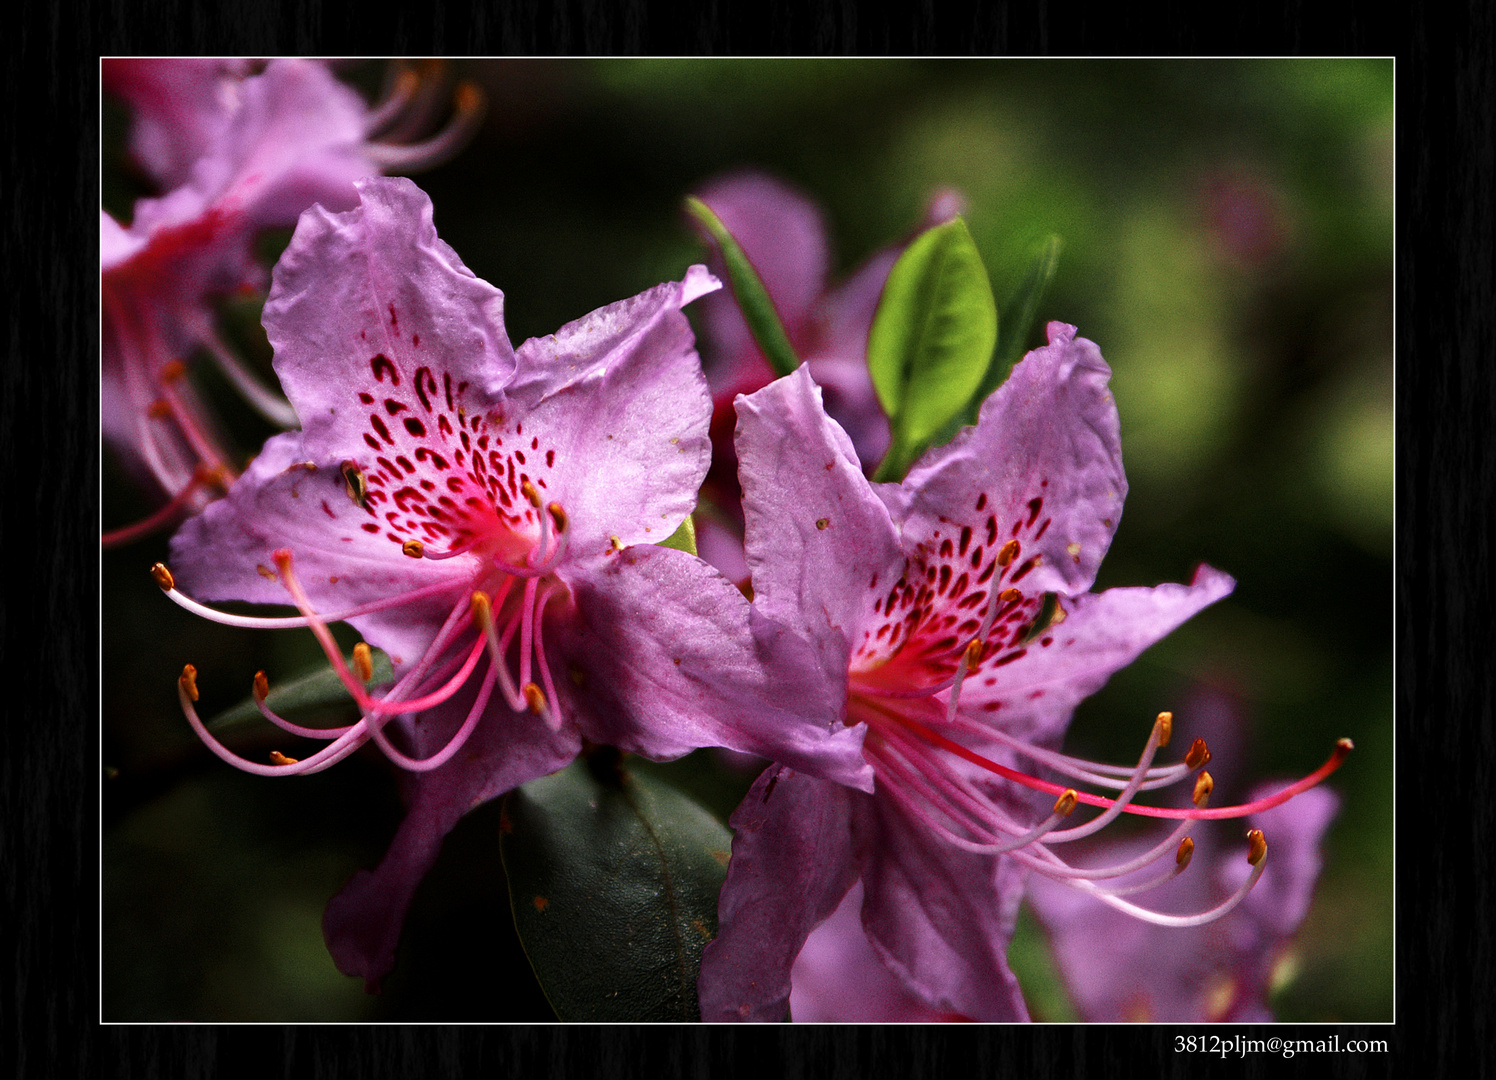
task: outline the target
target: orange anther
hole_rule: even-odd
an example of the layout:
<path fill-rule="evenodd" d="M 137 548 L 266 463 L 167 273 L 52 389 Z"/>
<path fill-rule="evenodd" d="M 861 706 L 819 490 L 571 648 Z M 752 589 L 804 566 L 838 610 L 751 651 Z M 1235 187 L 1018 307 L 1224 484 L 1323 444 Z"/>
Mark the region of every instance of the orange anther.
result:
<path fill-rule="evenodd" d="M 191 701 L 195 702 L 200 698 L 196 684 L 196 667 L 190 664 L 186 664 L 179 679 L 179 685 Z"/>
<path fill-rule="evenodd" d="M 373 678 L 373 667 L 372 654 L 369 644 L 361 641 L 354 645 L 352 652 L 353 665 L 361 680 L 367 683 Z"/>
<path fill-rule="evenodd" d="M 420 541 L 412 539 L 405 541 L 402 545 L 402 553 L 407 556 L 413 558 L 423 558 L 424 554 L 424 546 Z"/>
<path fill-rule="evenodd" d="M 169 569 L 165 564 L 158 562 L 152 566 L 150 571 L 154 581 L 163 591 L 170 591 L 175 588 L 174 578 Z"/>
<path fill-rule="evenodd" d="M 1075 789 L 1068 789 L 1063 792 L 1054 805 L 1053 813 L 1063 817 L 1069 816 L 1076 807 L 1078 800 L 1078 794 Z"/>
<path fill-rule="evenodd" d="M 1249 843 L 1248 861 L 1251 866 L 1257 866 L 1265 856 L 1267 850 L 1267 846 L 1264 834 L 1260 829 L 1252 829 L 1247 835 Z"/>
<path fill-rule="evenodd" d="M 1188 768 L 1193 769 L 1203 766 L 1211 760 L 1211 755 L 1203 738 L 1195 739 L 1185 757 L 1184 762 Z"/>
<path fill-rule="evenodd" d="M 1172 723 L 1173 717 L 1171 712 L 1165 711 L 1159 713 L 1156 720 L 1156 728 L 1159 733 L 1158 744 L 1160 748 L 1167 746 L 1172 734 Z"/>
<path fill-rule="evenodd" d="M 1213 779 L 1208 772 L 1201 771 L 1195 783 L 1192 797 L 1195 807 L 1203 808 L 1208 800 L 1213 790 Z"/>
<path fill-rule="evenodd" d="M 1191 837 L 1186 836 L 1180 843 L 1176 856 L 1176 862 L 1181 870 L 1187 867 L 1192 858 L 1195 846 L 1194 842 Z"/>
<path fill-rule="evenodd" d="M 279 766 L 290 765 L 298 763 L 299 759 L 292 758 L 285 755 L 278 751 L 272 750 L 269 755 L 271 763 Z"/>
<path fill-rule="evenodd" d="M 529 710 L 536 715 L 543 714 L 545 707 L 545 697 L 543 692 L 537 684 L 530 682 L 525 685 L 523 692 Z"/>
<path fill-rule="evenodd" d="M 265 671 L 261 670 L 256 673 L 253 680 L 253 694 L 257 703 L 263 703 L 267 697 L 269 692 L 268 681 Z"/>
<path fill-rule="evenodd" d="M 542 506 L 542 501 L 538 491 L 534 485 L 528 478 L 521 482 L 520 488 L 522 493 L 534 508 L 538 509 Z"/>
<path fill-rule="evenodd" d="M 1007 566 L 1016 558 L 1020 551 L 1020 545 L 1018 541 L 1014 540 L 1010 540 L 1002 546 L 997 555 L 997 561 L 1000 566 Z"/>
<path fill-rule="evenodd" d="M 547 508 L 553 522 L 557 534 L 565 532 L 568 525 L 568 518 L 564 510 L 560 504 L 556 502 L 551 502 Z"/>

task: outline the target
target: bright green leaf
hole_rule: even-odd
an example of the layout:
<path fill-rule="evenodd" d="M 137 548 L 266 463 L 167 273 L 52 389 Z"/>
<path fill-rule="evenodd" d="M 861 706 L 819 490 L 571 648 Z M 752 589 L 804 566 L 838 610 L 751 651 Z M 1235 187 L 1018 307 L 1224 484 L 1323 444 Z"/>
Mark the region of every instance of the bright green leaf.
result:
<path fill-rule="evenodd" d="M 694 197 L 687 197 L 686 209 L 706 230 L 721 250 L 733 295 L 760 350 L 778 376 L 787 375 L 799 366 L 799 360 L 785 332 L 766 289 L 743 251 L 714 212 L 702 201 Z"/>
<path fill-rule="evenodd" d="M 697 555 L 696 537 L 693 519 L 688 515 L 677 529 L 669 538 L 660 542 L 660 546 L 674 548 L 688 553 L 692 555 Z"/>
<path fill-rule="evenodd" d="M 1056 273 L 1062 242 L 1058 235 L 1051 235 L 1042 240 L 1024 279 L 1003 304 L 1000 315 L 1000 329 L 996 349 L 984 378 L 965 412 L 965 423 L 975 423 L 981 404 L 1006 378 L 1011 368 L 1023 355 L 1040 305 Z"/>
<path fill-rule="evenodd" d="M 703 946 L 716 935 L 718 894 L 725 877 L 732 836 L 710 813 L 660 779 L 601 755 L 525 785 L 507 797 L 501 848 L 517 931 L 546 996 L 563 1021 L 596 1022 L 698 1021 L 696 985 Z"/>
<path fill-rule="evenodd" d="M 892 424 L 893 443 L 876 476 L 880 480 L 898 479 L 952 418 L 960 415 L 988 369 L 997 338 L 998 316 L 984 264 L 964 221 L 959 216 L 920 235 L 903 253 L 889 275 L 869 333 L 868 364 L 877 395 Z"/>
<path fill-rule="evenodd" d="M 267 707 L 279 715 L 285 715 L 314 708 L 351 703 L 351 697 L 338 675 L 329 665 L 282 684 L 272 684 L 266 700 Z M 206 726 L 215 733 L 241 726 L 251 721 L 264 722 L 261 714 L 252 697 L 206 721 Z M 393 681 L 394 676 L 390 659 L 381 651 L 371 649 L 374 676 L 370 684 L 376 686 Z"/>

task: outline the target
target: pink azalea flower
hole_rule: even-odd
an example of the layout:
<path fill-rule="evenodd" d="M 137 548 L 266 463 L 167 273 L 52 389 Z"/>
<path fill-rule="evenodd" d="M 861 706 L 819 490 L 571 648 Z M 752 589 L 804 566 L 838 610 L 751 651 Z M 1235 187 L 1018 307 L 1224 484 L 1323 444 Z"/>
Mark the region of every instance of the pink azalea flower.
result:
<path fill-rule="evenodd" d="M 657 546 L 689 515 L 708 464 L 710 402 L 683 306 L 720 286 L 702 267 L 512 349 L 503 325 L 503 294 L 474 276 L 436 235 L 429 199 L 408 180 L 370 178 L 355 184 L 361 204 L 347 214 L 309 209 L 276 270 L 264 317 L 280 378 L 304 426 L 272 439 L 228 494 L 185 525 L 172 543 L 174 573 L 197 599 L 296 604 L 300 617 L 258 620 L 214 612 L 179 592 L 165 567 L 157 575 L 177 601 L 229 624 L 310 626 L 363 712 L 356 724 L 326 732 L 301 728 L 264 707 L 265 683 L 257 679 L 262 711 L 292 734 L 327 739 L 326 747 L 300 761 L 276 754 L 269 764 L 244 760 L 217 742 L 195 717 L 195 671 L 182 675 L 182 702 L 198 733 L 218 755 L 248 771 L 281 776 L 320 771 L 371 741 L 409 772 L 409 813 L 378 869 L 358 875 L 328 908 L 324 932 L 339 968 L 375 983 L 390 968 L 406 907 L 448 830 L 477 804 L 569 763 L 586 739 L 664 760 L 703 746 L 725 746 L 871 787 L 855 732 L 833 732 L 799 716 L 789 703 L 830 698 L 809 672 L 799 640 L 758 616 L 729 581 L 688 553 Z M 365 646 L 349 667 L 326 627 L 345 619 L 393 660 L 396 679 L 383 693 L 370 689 Z"/>
<path fill-rule="evenodd" d="M 758 172 L 731 174 L 708 183 L 697 196 L 718 216 L 747 256 L 764 285 L 796 353 L 824 391 L 827 411 L 849 434 L 863 464 L 874 468 L 887 450 L 891 438 L 888 420 L 879 405 L 866 362 L 867 335 L 887 276 L 905 246 L 902 242 L 880 251 L 834 289 L 828 285 L 830 255 L 823 216 L 810 198 L 783 182 Z M 713 395 L 713 461 L 706 491 L 727 520 L 703 519 L 702 554 L 731 577 L 744 577 L 737 461 L 733 445 L 735 397 L 761 389 L 774 379 L 774 372 L 758 348 L 732 296 L 725 291 L 702 301 L 707 374 Z M 941 223 L 960 212 L 961 198 L 952 191 L 938 191 L 929 202 L 924 227 Z"/>
<path fill-rule="evenodd" d="M 1110 887 L 1110 879 L 1162 859 L 1169 877 L 1187 863 L 1192 818 L 1237 816 L 1265 808 L 1320 780 L 1344 755 L 1343 747 L 1319 773 L 1251 807 L 1200 808 L 1209 781 L 1197 781 L 1195 809 L 1170 810 L 1132 805 L 1133 795 L 1190 778 L 1209 756 L 1202 741 L 1177 765 L 1152 765 L 1172 726 L 1166 713 L 1156 721 L 1136 769 L 1079 762 L 1053 752 L 1076 704 L 1151 644 L 1234 587 L 1231 577 L 1202 566 L 1191 584 L 1088 592 L 1119 519 L 1126 490 L 1109 371 L 1096 346 L 1059 322 L 1049 324 L 1049 345 L 1030 353 L 982 407 L 978 424 L 922 457 L 902 484 L 871 484 L 846 433 L 825 415 L 818 387 L 805 367 L 736 403 L 747 551 L 756 607 L 780 624 L 804 629 L 838 708 L 815 719 L 865 734 L 863 754 L 877 776 L 873 794 L 781 767 L 766 770 L 735 814 L 733 853 L 720 903 L 720 933 L 704 953 L 699 991 L 704 1019 L 783 1019 L 794 967 L 812 931 L 836 911 L 856 881 L 862 884 L 861 926 L 871 950 L 907 992 L 935 1012 L 983 1020 L 1024 1020 L 1027 1008 L 1005 957 L 1027 875 L 1042 874 L 1142 919 L 1188 925 L 1213 919 L 1239 901 L 1266 861 L 1256 840 L 1251 878 L 1219 908 L 1180 917 L 1152 912 Z M 1060 854 L 1065 843 L 1093 834 L 1124 811 L 1184 820 L 1141 858 L 1081 869 Z M 1104 799 L 1028 776 L 1020 762 L 1120 793 Z M 1106 809 L 1085 825 L 1061 826 L 1079 801 Z M 1032 788 L 1049 794 L 1036 811 Z"/>
<path fill-rule="evenodd" d="M 162 197 L 138 201 L 128 228 L 101 211 L 102 434 L 130 471 L 165 493 L 169 502 L 152 518 L 107 539 L 121 543 L 171 521 L 184 510 L 199 508 L 236 473 L 213 418 L 186 377 L 185 362 L 200 348 L 213 356 L 251 404 L 278 425 L 293 426 L 296 418 L 287 404 L 246 370 L 216 333 L 210 298 L 261 287 L 265 272 L 253 259 L 252 243 L 265 228 L 290 226 L 314 202 L 336 210 L 355 205 L 353 182 L 391 163 L 413 165 L 446 152 L 452 140 L 465 136 L 466 119 L 424 147 L 381 148 L 368 137 L 378 118 L 354 91 L 338 82 L 322 64 L 302 60 L 274 61 L 260 74 L 244 77 L 245 65 L 227 60 L 105 61 L 103 80 L 138 108 L 132 143 L 145 168 L 171 188 Z M 476 99 L 468 94 L 464 116 L 476 115 Z"/>

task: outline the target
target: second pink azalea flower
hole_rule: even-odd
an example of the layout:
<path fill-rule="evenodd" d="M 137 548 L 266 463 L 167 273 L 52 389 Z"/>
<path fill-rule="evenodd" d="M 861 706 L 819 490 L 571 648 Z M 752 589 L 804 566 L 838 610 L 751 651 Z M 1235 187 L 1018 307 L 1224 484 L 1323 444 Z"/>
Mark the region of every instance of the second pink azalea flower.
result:
<path fill-rule="evenodd" d="M 880 994 L 896 1012 L 900 995 L 911 996 L 927 1013 L 996 1021 L 1026 1019 L 1027 1008 L 1005 957 L 1027 875 L 1041 874 L 1086 894 L 1086 900 L 1171 926 L 1209 921 L 1239 901 L 1264 864 L 1260 835 L 1253 841 L 1251 878 L 1224 906 L 1180 917 L 1152 913 L 1114 880 L 1147 866 L 1156 880 L 1178 874 L 1190 858 L 1192 817 L 1239 816 L 1269 803 L 1205 811 L 1209 779 L 1195 781 L 1194 808 L 1167 812 L 1131 805 L 1134 795 L 1189 779 L 1209 758 L 1201 741 L 1177 765 L 1153 765 L 1172 728 L 1167 713 L 1158 718 L 1136 767 L 1104 767 L 1055 752 L 1075 705 L 1146 648 L 1234 587 L 1229 576 L 1202 566 L 1191 584 L 1089 591 L 1121 514 L 1126 489 L 1109 370 L 1096 346 L 1062 323 L 1049 324 L 1049 345 L 1030 353 L 982 407 L 978 423 L 920 459 L 901 484 L 869 483 L 848 435 L 822 409 L 820 390 L 805 367 L 736 403 L 746 547 L 756 605 L 770 618 L 807 636 L 824 683 L 838 699 L 831 713 L 807 703 L 804 715 L 865 735 L 863 754 L 877 776 L 872 794 L 783 767 L 768 768 L 733 816 L 734 849 L 720 903 L 720 935 L 705 949 L 699 990 L 705 1020 L 782 1020 L 790 1000 L 792 977 L 811 934 L 861 882 L 861 925 L 871 950 L 903 990 Z M 1125 810 L 1183 819 L 1158 845 L 1109 866 L 1080 867 L 1061 854 L 1066 843 L 1094 834 Z M 1027 774 L 1036 768 L 1117 794 L 1100 798 Z M 1083 825 L 1065 824 L 1079 802 L 1103 808 Z M 1320 778 L 1343 756 L 1343 748 L 1319 774 L 1272 798 L 1279 801 Z"/>

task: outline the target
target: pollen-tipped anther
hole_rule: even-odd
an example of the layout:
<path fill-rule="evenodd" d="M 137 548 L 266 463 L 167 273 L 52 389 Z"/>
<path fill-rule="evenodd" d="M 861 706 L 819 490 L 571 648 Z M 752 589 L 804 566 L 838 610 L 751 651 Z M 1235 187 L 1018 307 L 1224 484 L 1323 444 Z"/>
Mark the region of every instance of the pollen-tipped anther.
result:
<path fill-rule="evenodd" d="M 1213 790 L 1213 779 L 1209 773 L 1202 771 L 1197 778 L 1193 789 L 1192 800 L 1195 806 L 1199 808 L 1204 808 Z"/>
<path fill-rule="evenodd" d="M 158 562 L 151 567 L 150 571 L 154 581 L 163 591 L 170 591 L 175 588 L 174 576 L 165 564 Z"/>
<path fill-rule="evenodd" d="M 1190 769 L 1200 768 L 1211 760 L 1211 755 L 1203 738 L 1196 738 L 1185 756 L 1184 763 Z"/>
<path fill-rule="evenodd" d="M 1168 745 L 1172 734 L 1172 724 L 1173 716 L 1171 712 L 1165 711 L 1158 714 L 1156 720 L 1156 726 L 1158 730 L 1158 746 L 1161 748 Z"/>
<path fill-rule="evenodd" d="M 420 541 L 412 539 L 405 541 L 402 545 L 402 553 L 408 557 L 419 559 L 423 557 L 425 552 L 424 546 Z"/>
<path fill-rule="evenodd" d="M 352 653 L 353 665 L 355 671 L 361 680 L 366 683 L 373 679 L 373 668 L 372 651 L 367 643 L 361 641 L 354 645 Z"/>
<path fill-rule="evenodd" d="M 199 695 L 196 683 L 196 667 L 190 664 L 186 664 L 179 678 L 179 685 L 182 690 L 192 702 L 198 701 Z"/>
<path fill-rule="evenodd" d="M 1002 546 L 998 553 L 997 558 L 998 565 L 1003 566 L 1008 566 L 1019 553 L 1020 549 L 1020 543 L 1016 540 L 1010 540 Z"/>
<path fill-rule="evenodd" d="M 558 535 L 566 531 L 568 524 L 568 518 L 564 509 L 558 502 L 552 502 L 546 506 Z"/>
<path fill-rule="evenodd" d="M 290 757 L 278 751 L 272 750 L 269 755 L 270 760 L 273 765 L 283 766 L 297 764 L 300 759 Z"/>
<path fill-rule="evenodd" d="M 1062 817 L 1068 817 L 1074 810 L 1078 802 L 1078 792 L 1074 789 L 1066 789 L 1054 805 L 1053 814 Z"/>
<path fill-rule="evenodd" d="M 264 704 L 269 694 L 268 679 L 264 671 L 260 670 L 254 675 L 252 686 L 252 694 L 257 704 Z"/>
<path fill-rule="evenodd" d="M 542 505 L 541 497 L 538 491 L 534 485 L 530 480 L 526 479 L 521 482 L 520 488 L 522 493 L 534 508 L 539 509 Z"/>
<path fill-rule="evenodd" d="M 1247 857 L 1249 864 L 1255 867 L 1259 865 L 1265 857 L 1267 850 L 1267 846 L 1264 834 L 1260 829 L 1253 829 L 1248 832 L 1247 836 L 1249 844 Z"/>
<path fill-rule="evenodd" d="M 963 654 L 963 661 L 968 668 L 975 667 L 980 660 L 985 643 L 979 638 L 974 638 L 966 647 Z"/>
<path fill-rule="evenodd" d="M 1195 847 L 1194 841 L 1186 835 L 1180 842 L 1176 856 L 1176 864 L 1181 872 L 1188 866 L 1192 858 Z"/>
<path fill-rule="evenodd" d="M 492 624 L 492 614 L 491 599 L 485 591 L 475 590 L 472 594 L 470 604 L 472 616 L 480 631 L 486 633 Z"/>
<path fill-rule="evenodd" d="M 523 692 L 527 706 L 531 712 L 537 715 L 543 714 L 545 707 L 545 694 L 536 683 L 530 682 L 525 684 Z"/>

